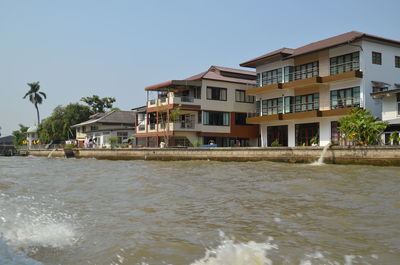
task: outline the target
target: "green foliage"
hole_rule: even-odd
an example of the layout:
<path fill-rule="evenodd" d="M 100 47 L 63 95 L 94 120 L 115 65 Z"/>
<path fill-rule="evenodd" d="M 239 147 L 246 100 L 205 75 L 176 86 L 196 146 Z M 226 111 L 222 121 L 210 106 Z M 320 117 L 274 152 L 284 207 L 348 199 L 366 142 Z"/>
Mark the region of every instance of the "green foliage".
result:
<path fill-rule="evenodd" d="M 170 111 L 170 121 L 173 122 L 177 121 L 178 120 L 181 113 L 181 105 L 179 105 L 177 106 Z"/>
<path fill-rule="evenodd" d="M 313 145 L 318 145 L 319 143 L 319 137 L 317 136 L 315 136 L 310 139 L 310 143 Z"/>
<path fill-rule="evenodd" d="M 365 146 L 370 145 L 374 145 L 379 143 L 379 137 L 386 128 L 388 123 L 384 122 L 381 122 L 378 118 L 371 116 L 371 112 L 367 110 L 357 108 L 350 110 L 348 115 L 343 117 L 339 119 L 340 126 L 338 127 L 339 131 L 343 134 L 343 139 L 350 141 L 356 145 L 361 145 Z"/>
<path fill-rule="evenodd" d="M 275 140 L 271 143 L 271 147 L 280 147 L 281 145 L 277 139 Z"/>
<path fill-rule="evenodd" d="M 39 127 L 39 134 L 42 141 L 44 143 L 52 141 L 63 141 L 69 139 L 75 138 L 75 131 L 70 128 L 72 125 L 80 123 L 89 119 L 90 113 L 91 113 L 89 107 L 76 103 L 72 103 L 66 106 L 57 106 L 53 111 L 52 115 L 47 118 L 43 120 Z"/>
<path fill-rule="evenodd" d="M 199 147 L 201 144 L 202 143 L 198 140 L 197 139 L 194 143 L 195 148 L 196 147 Z"/>
<path fill-rule="evenodd" d="M 390 139 L 393 144 L 399 144 L 400 142 L 400 135 L 398 131 L 394 132 L 392 132 L 389 139 Z"/>
<path fill-rule="evenodd" d="M 21 124 L 19 124 L 20 129 L 12 132 L 12 135 L 16 137 L 13 141 L 15 147 L 19 147 L 23 145 L 23 143 L 26 139 L 27 135 L 26 133 L 29 128 L 30 127 L 25 126 Z"/>
<path fill-rule="evenodd" d="M 110 143 L 111 147 L 111 148 L 115 148 L 117 145 L 118 141 L 118 137 L 109 137 L 108 139 Z"/>
<path fill-rule="evenodd" d="M 37 112 L 38 126 L 40 123 L 40 117 L 39 112 L 38 105 L 42 104 L 44 97 L 46 100 L 46 94 L 43 92 L 39 92 L 40 86 L 39 81 L 31 83 L 27 83 L 30 88 L 23 98 L 24 99 L 28 96 L 31 103 L 34 104 L 35 108 Z"/>
<path fill-rule="evenodd" d="M 100 98 L 99 96 L 95 95 L 91 96 L 93 97 L 82 97 L 81 100 L 82 101 L 89 105 L 89 106 L 91 110 L 92 114 L 97 113 L 103 113 L 107 110 L 113 109 L 113 107 L 113 103 L 117 100 L 113 97 L 108 97 Z M 114 108 L 114 109 L 118 109 L 116 108 Z"/>

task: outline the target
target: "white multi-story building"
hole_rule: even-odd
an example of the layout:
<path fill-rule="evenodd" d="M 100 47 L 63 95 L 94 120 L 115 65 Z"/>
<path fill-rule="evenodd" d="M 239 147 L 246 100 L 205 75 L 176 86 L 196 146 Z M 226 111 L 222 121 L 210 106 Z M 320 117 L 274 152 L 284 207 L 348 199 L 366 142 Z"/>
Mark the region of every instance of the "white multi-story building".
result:
<path fill-rule="evenodd" d="M 338 142 L 340 137 L 337 129 L 339 118 L 347 114 L 351 108 L 358 107 L 370 110 L 374 116 L 398 123 L 399 113 L 399 90 L 396 84 L 400 83 L 400 41 L 392 40 L 368 34 L 353 31 L 312 43 L 295 49 L 283 48 L 242 63 L 241 66 L 255 68 L 257 73 L 257 87 L 247 90 L 246 94 L 255 96 L 257 107 L 256 115 L 247 119 L 247 123 L 260 125 L 262 146 L 270 146 L 274 142 L 283 146 L 295 146 L 310 145 L 315 142 L 322 146 L 326 145 L 331 142 Z M 382 99 L 382 94 L 391 96 Z"/>
<path fill-rule="evenodd" d="M 172 80 L 144 88 L 148 93 L 147 110 L 138 114 L 137 127 L 137 145 L 142 146 L 157 147 L 162 142 L 169 141 L 168 146 L 194 146 L 198 144 L 206 145 L 213 143 L 219 146 L 258 146 L 259 132 L 258 126 L 246 123 L 246 118 L 248 113 L 254 112 L 255 106 L 254 96 L 246 96 L 244 91 L 255 86 L 255 72 L 216 66 L 211 66 L 208 70 L 183 80 Z M 172 110 L 179 106 L 180 110 L 177 119 L 173 120 L 169 118 Z"/>

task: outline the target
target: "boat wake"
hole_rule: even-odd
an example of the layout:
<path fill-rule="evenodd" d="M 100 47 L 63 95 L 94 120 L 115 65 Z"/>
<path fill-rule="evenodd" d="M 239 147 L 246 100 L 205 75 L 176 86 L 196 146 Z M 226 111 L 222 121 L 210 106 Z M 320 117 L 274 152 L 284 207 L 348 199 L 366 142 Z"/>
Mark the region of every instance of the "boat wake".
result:
<path fill-rule="evenodd" d="M 0 264 L 14 265 L 43 264 L 27 256 L 34 255 L 39 248 L 61 248 L 73 245 L 77 240 L 72 218 L 66 214 L 60 213 L 44 202 L 38 202 L 35 198 L 26 196 L 11 197 L 4 194 L 0 194 Z"/>

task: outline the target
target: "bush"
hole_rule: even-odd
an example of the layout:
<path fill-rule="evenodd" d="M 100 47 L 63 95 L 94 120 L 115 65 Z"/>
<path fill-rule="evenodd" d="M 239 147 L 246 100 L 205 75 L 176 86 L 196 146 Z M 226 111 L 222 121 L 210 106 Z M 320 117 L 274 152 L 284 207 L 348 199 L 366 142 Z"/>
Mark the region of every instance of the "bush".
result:
<path fill-rule="evenodd" d="M 349 111 L 348 115 L 343 117 L 339 119 L 340 126 L 338 127 L 339 131 L 343 134 L 343 138 L 351 142 L 356 145 L 361 145 L 365 146 L 378 144 L 380 137 L 379 137 L 386 128 L 388 123 L 380 121 L 378 118 L 372 116 L 370 111 L 362 109 L 356 108 Z"/>
<path fill-rule="evenodd" d="M 271 147 L 278 147 L 282 146 L 277 139 L 275 140 L 271 143 Z"/>

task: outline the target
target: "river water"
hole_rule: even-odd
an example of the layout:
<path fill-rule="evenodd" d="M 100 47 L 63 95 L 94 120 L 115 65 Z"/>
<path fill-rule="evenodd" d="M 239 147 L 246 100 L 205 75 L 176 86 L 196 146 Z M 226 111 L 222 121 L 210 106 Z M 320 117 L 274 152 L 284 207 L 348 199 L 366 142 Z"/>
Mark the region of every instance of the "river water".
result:
<path fill-rule="evenodd" d="M 395 167 L 325 165 L 319 166 L 266 162 L 240 162 L 185 161 L 173 162 L 149 161 L 105 161 L 90 159 L 73 159 L 26 157 L 0 157 L 0 265 L 40 265 L 44 264 L 79 265 L 159 264 L 190 265 L 335 264 L 400 264 L 400 169 Z"/>

